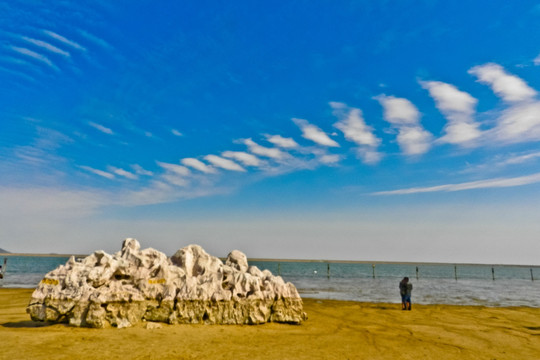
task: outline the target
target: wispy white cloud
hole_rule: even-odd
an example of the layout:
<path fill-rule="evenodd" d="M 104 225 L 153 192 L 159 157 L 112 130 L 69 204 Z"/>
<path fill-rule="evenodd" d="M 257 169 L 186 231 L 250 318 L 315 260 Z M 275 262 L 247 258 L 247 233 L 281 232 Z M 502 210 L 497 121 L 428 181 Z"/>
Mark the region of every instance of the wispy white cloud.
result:
<path fill-rule="evenodd" d="M 290 138 L 286 138 L 279 135 L 268 135 L 267 133 L 266 137 L 269 142 L 279 147 L 284 148 L 294 148 L 299 146 L 294 139 Z"/>
<path fill-rule="evenodd" d="M 339 145 L 336 141 L 332 140 L 329 136 L 318 127 L 314 125 L 309 123 L 307 120 L 303 119 L 293 118 L 293 122 L 300 128 L 302 132 L 302 136 L 306 139 L 310 140 L 320 145 L 331 147 L 339 147 Z"/>
<path fill-rule="evenodd" d="M 406 155 L 418 155 L 423 154 L 427 152 L 431 146 L 430 142 L 432 138 L 431 134 L 419 126 L 413 127 L 407 126 L 399 129 L 399 133 L 397 137 L 397 140 Z"/>
<path fill-rule="evenodd" d="M 474 145 L 476 140 L 483 134 L 478 128 L 480 124 L 473 122 L 467 122 L 463 121 L 459 122 L 449 121 L 446 125 L 444 129 L 446 134 L 437 140 L 438 142 L 454 144 L 458 145 L 469 146 Z"/>
<path fill-rule="evenodd" d="M 161 179 L 162 179 L 167 183 L 171 185 L 182 187 L 186 187 L 190 184 L 189 180 L 184 177 L 179 175 L 179 174 L 171 172 L 167 172 L 167 173 L 161 175 Z"/>
<path fill-rule="evenodd" d="M 282 159 L 286 157 L 286 153 L 277 148 L 272 148 L 264 147 L 256 143 L 250 138 L 248 139 L 239 140 L 246 145 L 251 153 L 258 155 L 275 159 Z"/>
<path fill-rule="evenodd" d="M 540 173 L 536 173 L 534 174 L 525 176 L 508 178 L 498 178 L 476 181 L 453 184 L 449 184 L 427 187 L 419 187 L 386 191 L 376 192 L 371 195 L 401 195 L 421 193 L 444 192 L 451 192 L 476 189 L 499 188 L 522 186 L 531 184 L 540 183 Z"/>
<path fill-rule="evenodd" d="M 16 146 L 13 150 L 14 156 L 24 163 L 34 166 L 45 166 L 52 167 L 51 172 L 57 169 L 61 163 L 65 162 L 66 159 L 57 154 L 57 150 L 66 145 L 72 144 L 75 141 L 70 137 L 56 130 L 37 125 L 35 128 L 35 136 L 28 145 Z M 24 120 L 31 123 L 35 121 L 39 124 L 39 120 L 24 118 Z"/>
<path fill-rule="evenodd" d="M 261 165 L 261 160 L 252 154 L 244 152 L 228 151 L 226 151 L 221 154 L 224 157 L 233 159 L 238 161 L 242 163 L 243 165 L 248 166 L 256 166 L 256 167 Z"/>
<path fill-rule="evenodd" d="M 108 42 L 86 31 L 79 29 L 78 28 L 78 33 L 86 39 L 103 48 L 109 49 L 109 50 L 113 48 Z"/>
<path fill-rule="evenodd" d="M 517 155 L 512 156 L 500 162 L 500 165 L 512 165 L 525 163 L 532 160 L 540 158 L 540 152 L 535 152 L 533 153 L 532 153 Z"/>
<path fill-rule="evenodd" d="M 183 165 L 191 167 L 204 173 L 211 174 L 212 174 L 217 172 L 215 168 L 204 163 L 197 159 L 193 158 L 185 158 L 180 161 Z"/>
<path fill-rule="evenodd" d="M 342 131 L 347 139 L 354 142 L 359 145 L 365 145 L 371 147 L 376 147 L 380 144 L 380 140 L 373 133 L 373 129 L 365 123 L 361 110 L 357 108 L 349 108 L 346 104 L 338 102 L 331 102 L 329 103 L 333 110 L 334 115 L 341 120 L 333 125 Z"/>
<path fill-rule="evenodd" d="M 120 168 L 112 167 L 114 166 L 110 166 L 107 168 L 110 173 L 113 173 L 119 176 L 120 176 L 133 180 L 137 180 L 138 178 L 139 177 L 135 174 Z"/>
<path fill-rule="evenodd" d="M 469 73 L 477 76 L 480 82 L 484 83 L 490 86 L 495 93 L 508 103 L 508 107 L 502 110 L 497 114 L 496 123 L 494 127 L 484 132 L 487 139 L 496 144 L 515 143 L 540 140 L 540 101 L 536 99 L 537 91 L 528 86 L 524 80 L 514 75 L 509 74 L 502 66 L 492 63 L 477 66 L 469 70 Z"/>
<path fill-rule="evenodd" d="M 191 172 L 187 167 L 180 165 L 168 163 L 157 161 L 156 163 L 161 167 L 166 170 L 175 174 L 183 176 L 188 176 L 192 173 Z"/>
<path fill-rule="evenodd" d="M 435 101 L 436 106 L 446 118 L 448 122 L 445 127 L 445 135 L 441 138 L 437 140 L 441 142 L 462 145 L 468 145 L 481 136 L 481 132 L 478 128 L 479 124 L 474 121 L 475 108 L 478 100 L 467 93 L 459 90 L 453 85 L 437 81 L 420 81 L 421 86 L 429 91 L 430 95 Z"/>
<path fill-rule="evenodd" d="M 44 67 L 42 66 L 37 66 L 34 61 L 30 60 L 32 58 L 27 56 L 23 59 L 18 57 L 19 53 L 16 53 L 10 56 L 0 56 L 0 62 L 4 63 L 6 67 L 6 70 L 9 70 L 9 72 L 13 72 L 20 71 L 29 76 L 36 76 L 35 81 L 38 77 L 50 75 L 49 66 Z"/>
<path fill-rule="evenodd" d="M 149 185 L 139 189 L 122 192 L 114 202 L 124 206 L 134 206 L 154 204 L 168 203 L 184 199 L 189 199 L 231 192 L 229 188 L 225 188 L 213 185 L 202 184 L 198 184 L 191 186 L 188 181 L 180 177 L 169 174 L 168 176 L 164 176 L 161 180 L 153 180 Z"/>
<path fill-rule="evenodd" d="M 80 166 L 80 168 L 81 168 L 96 175 L 110 179 L 115 179 L 115 175 L 109 172 L 104 171 L 87 166 Z"/>
<path fill-rule="evenodd" d="M 176 195 L 180 187 L 183 192 L 188 183 L 185 179 L 168 174 L 164 176 L 160 182 L 160 180 L 152 181 L 149 186 L 128 192 L 122 195 L 124 205 L 133 206 L 167 203 L 178 199 Z"/>
<path fill-rule="evenodd" d="M 171 132 L 173 135 L 181 137 L 182 135 L 183 137 L 183 134 L 177 130 L 176 129 L 172 129 Z"/>
<path fill-rule="evenodd" d="M 376 150 L 382 141 L 373 134 L 374 130 L 366 124 L 360 109 L 356 108 L 349 108 L 346 104 L 338 102 L 331 102 L 329 103 L 333 110 L 333 114 L 340 120 L 333 125 L 343 132 L 346 139 L 355 143 L 359 146 L 357 149 L 357 153 L 364 163 L 371 164 L 379 163 L 382 155 Z"/>
<path fill-rule="evenodd" d="M 314 145 L 312 146 L 299 146 L 293 150 L 295 150 L 294 157 L 292 154 L 286 153 L 286 157 L 265 163 L 260 167 L 263 174 L 273 176 L 303 170 L 314 170 L 322 165 L 331 166 L 335 166 L 345 157 L 341 154 L 335 154 L 329 153 L 329 148 Z"/>
<path fill-rule="evenodd" d="M 340 162 L 342 157 L 340 156 L 342 155 L 334 154 L 324 154 L 326 155 L 322 155 L 317 159 L 322 163 L 328 165 L 336 164 Z"/>
<path fill-rule="evenodd" d="M 451 116 L 464 116 L 471 117 L 475 112 L 475 108 L 478 100 L 467 93 L 459 90 L 453 85 L 438 81 L 420 81 L 421 86 L 429 91 L 431 97 L 435 100 L 437 108 L 442 112 Z"/>
<path fill-rule="evenodd" d="M 0 66 L 0 71 L 10 75 L 13 76 L 24 79 L 33 83 L 37 82 L 36 81 L 36 79 L 29 75 L 20 71 L 12 69 L 7 68 Z"/>
<path fill-rule="evenodd" d="M 495 128 L 491 129 L 489 133 L 492 136 L 497 140 L 511 143 L 528 141 L 540 139 L 540 101 L 535 101 L 516 104 L 503 111 L 498 119 L 498 123 Z"/>
<path fill-rule="evenodd" d="M 6 63 L 19 65 L 26 66 L 30 66 L 33 64 L 32 63 L 26 60 L 20 59 L 16 57 L 12 56 L 1 56 L 0 59 L 1 61 Z"/>
<path fill-rule="evenodd" d="M 532 100 L 537 94 L 535 90 L 529 87 L 525 81 L 518 77 L 507 73 L 503 67 L 494 63 L 489 63 L 482 65 L 476 66 L 470 69 L 469 73 L 476 76 L 479 82 L 484 83 L 490 86 L 494 92 L 504 100 L 510 102 L 516 102 Z"/>
<path fill-rule="evenodd" d="M 104 126 L 100 124 L 93 122 L 89 121 L 88 124 L 101 132 L 105 133 L 106 134 L 113 135 L 114 133 L 111 129 Z"/>
<path fill-rule="evenodd" d="M 408 100 L 404 98 L 399 98 L 392 96 L 388 96 L 383 94 L 373 97 L 383 106 L 384 114 L 384 119 L 390 123 L 397 126 L 417 126 L 419 123 L 420 114 L 417 108 Z"/>
<path fill-rule="evenodd" d="M 159 166 L 166 170 L 166 173 L 161 175 L 161 179 L 167 183 L 173 185 L 181 187 L 185 187 L 189 185 L 189 180 L 185 178 L 187 177 L 192 173 L 189 169 L 184 166 L 175 164 L 168 163 L 157 161 L 158 166 Z"/>
<path fill-rule="evenodd" d="M 214 155 L 208 155 L 204 157 L 204 158 L 215 166 L 221 168 L 228 170 L 234 171 L 245 172 L 246 170 L 238 164 L 231 160 L 221 157 Z"/>
<path fill-rule="evenodd" d="M 132 206 L 156 204 L 170 202 L 178 199 L 177 193 L 179 188 L 178 187 L 182 188 L 181 191 L 184 191 L 186 186 L 188 185 L 188 181 L 181 177 L 170 174 L 165 174 L 162 178 L 162 180 L 153 180 L 148 186 L 138 189 L 129 191 L 121 195 L 121 203 L 124 205 Z"/>
<path fill-rule="evenodd" d="M 146 176 L 152 176 L 153 174 L 153 172 L 147 170 L 137 164 L 132 164 L 131 167 L 134 171 L 136 174 Z"/>
<path fill-rule="evenodd" d="M 428 151 L 431 146 L 432 135 L 421 126 L 419 120 L 420 114 L 418 110 L 409 100 L 402 98 L 398 98 L 382 94 L 374 97 L 382 106 L 384 111 L 383 115 L 384 119 L 395 127 L 398 132 L 397 141 L 404 154 L 409 155 L 419 155 Z"/>
<path fill-rule="evenodd" d="M 533 61 L 533 62 L 535 66 L 539 66 L 540 64 L 540 53 Z"/>
<path fill-rule="evenodd" d="M 66 45 L 78 50 L 83 51 L 87 51 L 84 47 L 77 43 L 71 40 L 70 40 L 63 36 L 52 31 L 48 30 L 43 30 L 43 33 L 56 40 Z"/>
<path fill-rule="evenodd" d="M 20 47 L 12 46 L 10 46 L 11 49 L 20 54 L 29 57 L 38 61 L 44 64 L 57 71 L 59 71 L 58 67 L 48 58 L 45 56 L 29 49 Z"/>
<path fill-rule="evenodd" d="M 65 57 L 70 57 L 70 53 L 59 48 L 51 44 L 44 41 L 31 38 L 22 35 L 21 39 L 36 46 L 54 53 L 57 54 L 61 55 Z"/>
<path fill-rule="evenodd" d="M 35 166 L 39 166 L 48 165 L 51 160 L 46 151 L 36 146 L 19 146 L 14 149 L 13 154 L 18 160 L 30 165 Z"/>
<path fill-rule="evenodd" d="M 459 172 L 462 174 L 473 174 L 480 175 L 478 174 L 500 173 L 505 168 L 510 166 L 515 167 L 522 165 L 520 169 L 529 169 L 535 166 L 534 161 L 540 159 L 540 152 L 531 152 L 509 153 L 505 153 L 496 155 L 492 158 L 486 160 L 480 163 L 470 164 L 468 162 L 466 168 Z"/>

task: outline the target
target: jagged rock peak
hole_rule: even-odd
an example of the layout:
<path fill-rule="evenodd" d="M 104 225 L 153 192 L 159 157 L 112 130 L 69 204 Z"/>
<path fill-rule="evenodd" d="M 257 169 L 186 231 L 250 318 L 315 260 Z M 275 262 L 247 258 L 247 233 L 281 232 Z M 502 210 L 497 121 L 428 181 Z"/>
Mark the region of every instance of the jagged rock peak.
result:
<path fill-rule="evenodd" d="M 246 255 L 238 250 L 233 250 L 233 251 L 229 253 L 226 261 L 226 265 L 230 266 L 242 272 L 246 272 L 248 269 L 248 263 Z"/>

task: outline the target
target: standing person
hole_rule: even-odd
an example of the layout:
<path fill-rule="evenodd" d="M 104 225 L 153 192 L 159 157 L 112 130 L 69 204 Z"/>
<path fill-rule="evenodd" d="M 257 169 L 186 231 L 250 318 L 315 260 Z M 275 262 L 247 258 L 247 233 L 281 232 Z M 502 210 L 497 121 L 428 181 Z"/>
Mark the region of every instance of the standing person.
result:
<path fill-rule="evenodd" d="M 6 270 L 7 258 L 4 258 L 3 266 L 3 268 L 1 264 L 0 267 L 0 279 L 3 279 L 4 278 L 4 274 Z"/>
<path fill-rule="evenodd" d="M 409 282 L 409 277 L 404 277 L 399 284 L 400 293 L 402 301 L 402 310 L 411 310 L 411 297 L 413 285 Z"/>

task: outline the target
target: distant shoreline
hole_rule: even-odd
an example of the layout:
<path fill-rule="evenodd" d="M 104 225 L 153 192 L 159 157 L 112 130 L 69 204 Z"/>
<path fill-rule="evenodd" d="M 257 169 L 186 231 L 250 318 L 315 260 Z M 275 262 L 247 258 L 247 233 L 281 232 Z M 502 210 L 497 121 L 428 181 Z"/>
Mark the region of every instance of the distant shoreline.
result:
<path fill-rule="evenodd" d="M 263 258 L 248 258 L 248 262 L 281 262 L 285 263 L 290 262 L 304 263 L 353 264 L 370 264 L 375 265 L 386 264 L 409 265 L 437 265 L 460 266 L 503 266 L 530 268 L 532 267 L 536 268 L 540 267 L 540 264 L 536 265 L 518 264 L 501 264 L 479 263 L 462 263 L 440 262 L 429 262 L 421 261 L 417 262 L 411 261 L 380 261 L 358 260 L 335 260 L 313 259 L 285 259 Z M 9 256 L 34 257 L 69 257 L 73 256 L 77 258 L 89 256 L 91 254 L 53 254 L 31 253 L 0 253 L 0 257 Z M 218 257 L 223 261 L 227 258 L 225 257 Z"/>
<path fill-rule="evenodd" d="M 54 253 L 50 254 L 30 253 L 0 253 L 0 257 L 10 256 L 31 257 L 72 257 L 70 256 L 79 257 L 85 257 L 89 255 L 90 254 L 56 254 Z"/>
<path fill-rule="evenodd" d="M 379 261 L 357 260 L 324 260 L 302 259 L 275 259 L 253 258 L 248 258 L 249 262 L 253 261 L 266 262 L 294 262 L 317 263 L 323 263 L 360 264 L 369 264 L 376 265 L 380 264 L 409 265 L 431 265 L 468 266 L 499 266 L 522 267 L 528 268 L 529 267 L 540 267 L 540 265 L 514 264 L 501 264 L 479 263 L 460 263 L 438 262 L 425 262 L 421 261 L 417 262 L 413 261 Z"/>

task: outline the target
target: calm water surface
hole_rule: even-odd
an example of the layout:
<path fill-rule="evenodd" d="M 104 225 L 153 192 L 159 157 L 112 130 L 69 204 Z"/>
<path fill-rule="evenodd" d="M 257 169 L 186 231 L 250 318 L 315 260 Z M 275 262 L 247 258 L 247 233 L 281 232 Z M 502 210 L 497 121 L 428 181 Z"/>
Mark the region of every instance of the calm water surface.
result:
<path fill-rule="evenodd" d="M 403 276 L 408 276 L 413 284 L 413 303 L 430 304 L 453 304 L 499 306 L 521 306 L 540 307 L 540 267 L 510 266 L 431 264 L 376 264 L 374 269 L 372 264 L 358 263 L 290 262 L 253 261 L 249 263 L 263 269 L 268 269 L 275 275 L 280 274 L 285 280 L 294 283 L 302 297 L 325 299 L 400 303 L 398 284 Z M 3 287 L 15 287 L 32 288 L 36 286 L 46 273 L 67 262 L 68 257 L 42 257 L 8 256 L 7 272 L 3 281 Z M 418 279 L 416 270 L 418 266 Z"/>

